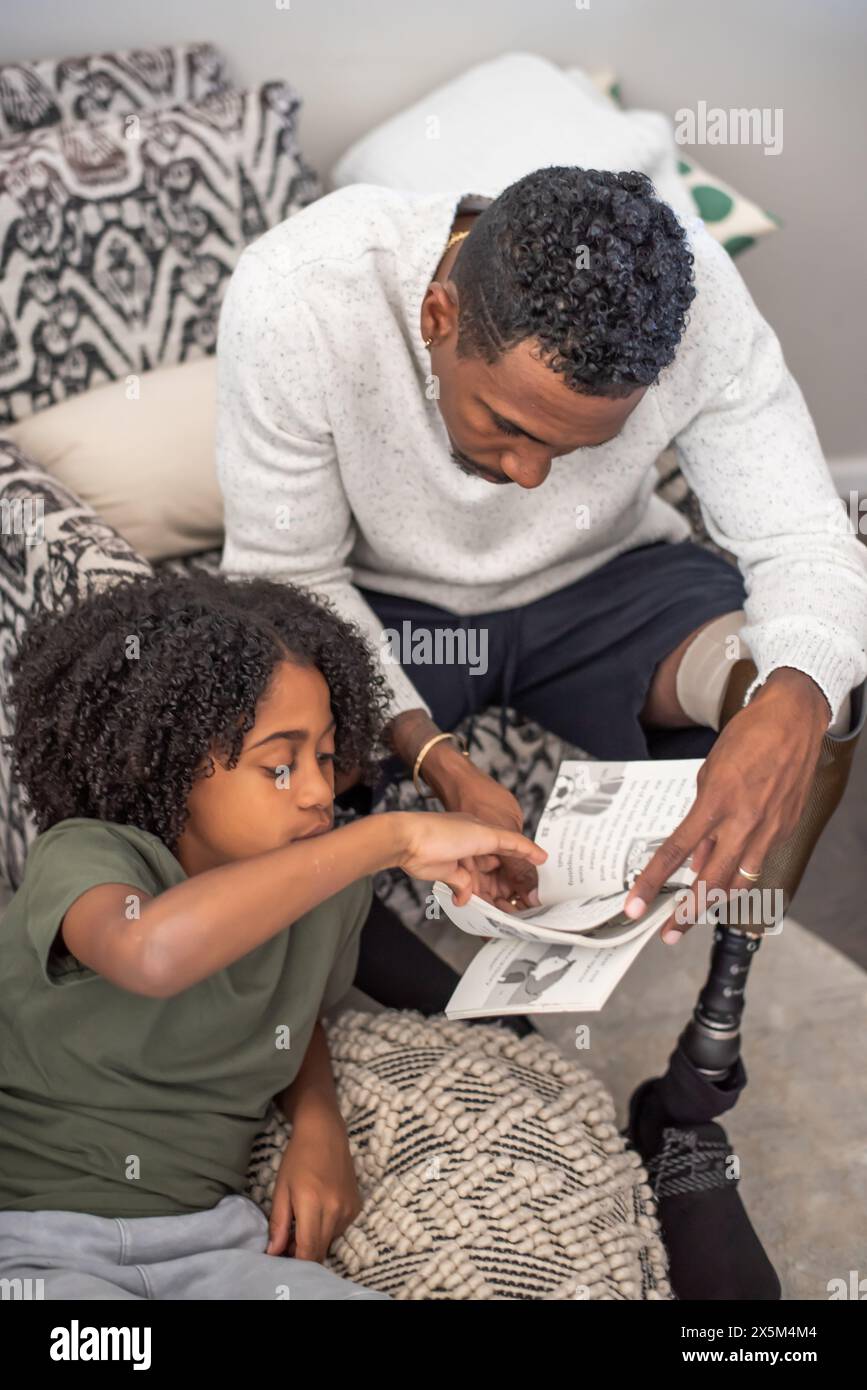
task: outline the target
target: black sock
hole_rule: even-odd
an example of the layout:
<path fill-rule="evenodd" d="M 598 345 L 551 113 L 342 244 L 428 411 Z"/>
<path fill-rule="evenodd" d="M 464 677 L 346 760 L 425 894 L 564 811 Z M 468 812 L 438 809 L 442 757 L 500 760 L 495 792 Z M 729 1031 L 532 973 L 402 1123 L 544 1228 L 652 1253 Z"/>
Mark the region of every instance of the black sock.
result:
<path fill-rule="evenodd" d="M 734 1106 L 747 1083 L 747 1074 L 740 1056 L 723 1080 L 712 1080 L 702 1074 L 678 1044 L 670 1056 L 667 1070 L 656 1089 L 668 1117 L 676 1124 L 700 1123 L 714 1119 Z"/>
<path fill-rule="evenodd" d="M 642 1083 L 630 1101 L 629 1136 L 644 1160 L 656 1198 L 661 1231 L 669 1258 L 669 1278 L 676 1297 L 681 1300 L 777 1301 L 781 1296 L 780 1282 L 758 1238 L 740 1198 L 732 1151 L 725 1130 L 711 1118 L 733 1107 L 748 1078 L 740 1058 L 720 1083 L 702 1076 L 678 1046 L 672 1054 L 665 1076 Z"/>

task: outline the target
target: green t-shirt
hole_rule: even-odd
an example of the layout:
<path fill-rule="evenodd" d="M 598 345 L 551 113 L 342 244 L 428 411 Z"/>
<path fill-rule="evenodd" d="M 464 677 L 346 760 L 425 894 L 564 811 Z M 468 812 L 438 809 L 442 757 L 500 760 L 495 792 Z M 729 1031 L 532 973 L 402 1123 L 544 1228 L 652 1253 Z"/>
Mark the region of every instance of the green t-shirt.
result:
<path fill-rule="evenodd" d="M 160 1000 L 124 991 L 68 955 L 51 950 L 66 910 L 88 887 L 107 882 L 127 883 L 155 896 L 186 879 L 185 870 L 157 836 L 131 826 L 70 817 L 37 837 L 30 850 L 23 882 L 0 921 L 0 1210 L 62 1209 L 123 1218 L 208 1210 L 227 1194 L 243 1192 L 251 1146 L 272 1098 L 293 1080 L 302 1062 L 317 1018 L 348 990 L 356 972 L 360 933 L 373 896 L 370 878 L 358 880 L 225 969 L 173 997 Z"/>

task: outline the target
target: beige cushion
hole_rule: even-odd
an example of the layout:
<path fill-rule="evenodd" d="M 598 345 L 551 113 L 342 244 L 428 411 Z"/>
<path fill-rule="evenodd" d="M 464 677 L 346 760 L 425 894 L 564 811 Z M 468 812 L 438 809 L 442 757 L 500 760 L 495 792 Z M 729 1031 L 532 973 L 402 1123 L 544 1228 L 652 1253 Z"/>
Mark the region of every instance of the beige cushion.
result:
<path fill-rule="evenodd" d="M 536 1033 L 520 1039 L 506 1028 L 423 1017 L 416 1012 L 388 1010 L 382 1013 L 345 1012 L 328 1024 L 328 1039 L 337 1090 L 363 1206 L 359 1216 L 331 1246 L 326 1264 L 334 1273 L 399 1300 L 458 1301 L 671 1300 L 673 1296 L 653 1196 L 639 1156 L 618 1133 L 613 1100 L 593 1073 L 579 1065 L 575 1048 L 566 1056 Z M 289 1139 L 289 1123 L 275 1106 L 253 1143 L 245 1193 L 270 1215 L 276 1176 Z"/>
<path fill-rule="evenodd" d="M 494 196 L 525 175 L 545 165 L 582 165 L 587 168 L 641 170 L 651 178 L 659 195 L 683 216 L 694 216 L 693 203 L 678 174 L 672 122 L 660 113 L 619 110 L 602 98 L 587 76 L 580 82 L 540 55 L 522 51 L 505 53 L 470 68 L 368 132 L 342 155 L 330 173 L 332 189 L 355 183 L 375 183 L 398 189 L 426 193 L 457 190 Z"/>
<path fill-rule="evenodd" d="M 186 363 L 158 369 L 87 391 L 39 412 L 4 430 L 7 436 L 90 507 L 148 560 L 188 555 L 223 543 L 223 504 L 215 470 L 215 358 L 210 356 Z"/>

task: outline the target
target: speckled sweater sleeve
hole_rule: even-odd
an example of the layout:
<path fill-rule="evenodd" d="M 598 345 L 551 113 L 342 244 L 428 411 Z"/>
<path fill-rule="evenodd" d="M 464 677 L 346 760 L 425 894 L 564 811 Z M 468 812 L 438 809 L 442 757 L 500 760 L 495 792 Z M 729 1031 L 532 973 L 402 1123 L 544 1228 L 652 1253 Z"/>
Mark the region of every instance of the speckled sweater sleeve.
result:
<path fill-rule="evenodd" d="M 808 673 L 826 694 L 834 719 L 846 693 L 867 677 L 867 550 L 854 533 L 833 483 L 801 391 L 787 367 L 777 337 L 757 309 L 740 274 L 720 246 L 716 271 L 695 302 L 688 333 L 701 345 L 692 360 L 689 389 L 711 390 L 699 413 L 676 433 L 674 441 L 685 477 L 698 496 L 709 533 L 715 541 L 736 556 L 747 586 L 745 638 L 759 671 L 748 697 L 777 667 L 790 666 Z"/>
<path fill-rule="evenodd" d="M 233 576 L 257 575 L 299 584 L 331 600 L 342 617 L 358 625 L 379 657 L 382 651 L 382 625 L 353 583 L 348 558 L 355 540 L 355 527 L 342 482 L 319 382 L 320 363 L 316 359 L 306 305 L 295 294 L 290 280 L 274 276 L 250 248 L 242 256 L 229 283 L 221 309 L 218 344 L 216 470 L 224 501 L 225 539 L 221 570 Z M 392 693 L 390 717 L 408 709 L 430 709 L 398 665 L 381 664 Z"/>

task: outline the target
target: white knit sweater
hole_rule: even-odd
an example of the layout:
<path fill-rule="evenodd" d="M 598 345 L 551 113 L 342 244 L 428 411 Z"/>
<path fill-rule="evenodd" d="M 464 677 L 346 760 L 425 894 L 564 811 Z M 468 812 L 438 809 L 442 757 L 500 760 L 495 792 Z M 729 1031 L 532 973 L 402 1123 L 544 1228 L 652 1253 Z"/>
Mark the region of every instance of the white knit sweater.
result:
<path fill-rule="evenodd" d="M 484 206 L 485 195 L 417 195 L 359 183 L 329 194 L 263 235 L 243 253 L 227 289 L 219 324 L 217 469 L 225 506 L 224 572 L 296 581 L 331 597 L 345 617 L 358 621 L 382 651 L 381 625 L 354 585 L 416 598 L 464 615 L 522 605 L 562 588 L 626 550 L 656 540 L 680 540 L 688 534 L 687 522 L 654 494 L 658 454 L 674 441 L 685 477 L 700 499 L 709 533 L 738 559 L 748 590 L 744 636 L 756 661 L 759 681 L 784 664 L 807 672 L 826 693 L 834 717 L 846 692 L 867 676 L 867 558 L 838 500 L 802 393 L 785 365 L 778 339 L 760 314 L 730 257 L 697 220 L 688 225 L 697 291 L 677 355 L 611 442 L 556 459 L 546 483 L 534 490 L 498 486 L 464 475 L 451 460 L 447 432 L 429 386 L 430 361 L 418 327 L 421 302 L 443 252 L 457 208 Z M 392 712 L 427 707 L 398 665 L 382 667 L 394 693 Z"/>

